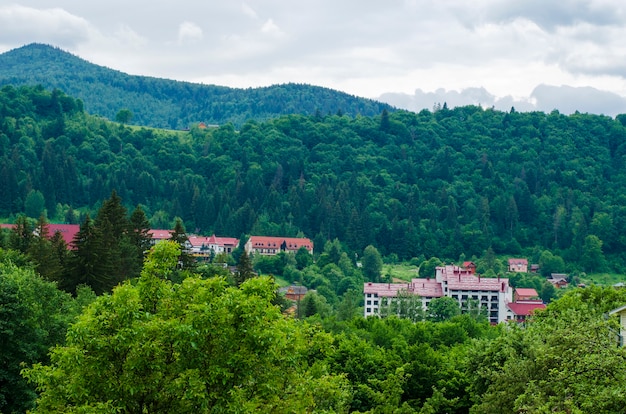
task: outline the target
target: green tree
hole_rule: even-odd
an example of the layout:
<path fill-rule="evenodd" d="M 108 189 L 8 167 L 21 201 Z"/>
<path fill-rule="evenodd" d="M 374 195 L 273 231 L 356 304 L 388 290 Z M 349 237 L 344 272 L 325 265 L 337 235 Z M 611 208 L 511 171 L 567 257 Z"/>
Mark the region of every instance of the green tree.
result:
<path fill-rule="evenodd" d="M 100 297 L 82 314 L 68 332 L 66 345 L 52 350 L 50 365 L 38 364 L 23 373 L 42 391 L 33 413 L 56 412 L 148 412 L 152 413 L 213 412 L 305 412 L 310 411 L 345 412 L 351 396 L 349 385 L 342 376 L 329 374 L 324 361 L 332 340 L 328 335 L 284 317 L 272 303 L 275 287 L 270 278 L 254 278 L 243 283 L 240 288 L 229 287 L 223 279 L 188 277 L 179 284 L 172 284 L 153 261 L 166 244 L 159 243 L 152 249 L 138 285 L 125 284 L 116 288 L 112 294 Z M 177 252 L 164 252 L 171 264 L 178 260 Z"/>
<path fill-rule="evenodd" d="M 254 272 L 250 258 L 245 250 L 244 250 L 239 257 L 239 260 L 236 267 L 235 277 L 234 277 L 237 288 L 238 287 L 247 280 L 252 278 L 256 276 Z"/>
<path fill-rule="evenodd" d="M 174 228 L 170 233 L 171 235 L 169 240 L 173 241 L 179 244 L 180 248 L 180 252 L 179 263 L 182 270 L 190 270 L 196 268 L 196 262 L 195 258 L 191 254 L 189 248 L 189 239 L 186 232 L 184 225 L 181 219 L 177 217 Z"/>
<path fill-rule="evenodd" d="M 540 273 L 544 276 L 547 277 L 554 273 L 561 273 L 565 271 L 565 263 L 562 257 L 555 255 L 548 250 L 544 250 L 541 254 L 539 260 Z"/>
<path fill-rule="evenodd" d="M 602 249 L 602 242 L 597 235 L 588 235 L 585 239 L 583 247 L 583 253 L 581 259 L 581 264 L 586 272 L 601 272 L 607 270 L 607 264 Z"/>
<path fill-rule="evenodd" d="M 129 124 L 133 117 L 133 112 L 126 108 L 122 108 L 124 109 L 119 110 L 116 115 L 115 118 L 116 122 L 118 122 L 122 124 Z"/>
<path fill-rule="evenodd" d="M 34 228 L 32 224 L 26 216 L 22 215 L 17 217 L 15 225 L 11 231 L 9 239 L 9 247 L 23 253 L 27 253 L 34 239 L 33 232 Z"/>
<path fill-rule="evenodd" d="M 67 260 L 67 265 L 66 276 L 60 285 L 65 290 L 69 292 L 74 293 L 79 285 L 83 284 L 89 286 L 97 294 L 105 293 L 111 290 L 117 283 L 118 279 L 115 274 L 115 270 L 109 257 L 112 252 L 103 245 L 99 231 L 94 225 L 89 215 L 87 215 L 78 232 L 75 236 L 72 242 L 72 249 Z"/>
<path fill-rule="evenodd" d="M 442 265 L 442 261 L 436 257 L 432 257 L 426 261 L 421 263 L 419 269 L 419 276 L 422 278 L 434 278 L 436 275 L 436 267 L 440 266 Z"/>
<path fill-rule="evenodd" d="M 428 306 L 427 313 L 427 319 L 433 321 L 437 322 L 447 320 L 461 313 L 459 303 L 457 300 L 450 297 L 444 296 L 445 297 L 435 298 L 431 300 Z"/>
<path fill-rule="evenodd" d="M 6 413 L 17 413 L 32 409 L 36 395 L 34 386 L 28 383 L 20 374 L 22 364 L 29 365 L 39 362 L 48 362 L 48 348 L 63 343 L 66 329 L 76 315 L 78 310 L 74 305 L 71 297 L 57 289 L 55 284 L 45 281 L 31 269 L 18 267 L 10 261 L 0 263 L 0 342 L 1 346 L 0 359 L 0 411 Z"/>
<path fill-rule="evenodd" d="M 472 352 L 468 371 L 477 402 L 471 413 L 533 412 L 584 413 L 590 412 L 611 413 L 621 412 L 626 403 L 626 395 L 623 391 L 623 383 L 626 378 L 625 349 L 617 346 L 610 329 L 615 329 L 612 321 L 608 321 L 585 306 L 580 309 L 566 309 L 561 312 L 542 314 L 524 329 L 513 327 L 503 332 L 501 337 L 491 342 L 485 341 Z"/>
<path fill-rule="evenodd" d="M 44 196 L 40 191 L 36 190 L 31 190 L 27 195 L 24 202 L 24 211 L 27 217 L 33 218 L 37 218 L 44 213 L 45 205 L 45 200 Z"/>
<path fill-rule="evenodd" d="M 365 248 L 361 261 L 362 265 L 362 269 L 364 276 L 367 281 L 376 282 L 380 282 L 382 273 L 383 263 L 382 258 L 378 250 L 374 246 L 370 245 Z"/>

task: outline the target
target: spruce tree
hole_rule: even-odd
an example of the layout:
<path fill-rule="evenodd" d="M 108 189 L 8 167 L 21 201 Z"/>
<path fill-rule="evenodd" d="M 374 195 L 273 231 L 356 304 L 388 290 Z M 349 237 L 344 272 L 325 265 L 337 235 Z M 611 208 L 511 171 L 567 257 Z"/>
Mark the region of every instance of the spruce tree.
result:
<path fill-rule="evenodd" d="M 30 246 L 34 239 L 33 230 L 34 230 L 32 225 L 26 216 L 22 215 L 17 217 L 15 225 L 11 232 L 9 239 L 9 248 L 19 251 L 23 253 L 27 253 Z"/>
<path fill-rule="evenodd" d="M 235 278 L 235 282 L 238 287 L 245 281 L 255 276 L 255 275 L 250 258 L 244 249 L 239 258 L 236 269 Z"/>
<path fill-rule="evenodd" d="M 62 288 L 71 293 L 75 293 L 77 287 L 82 284 L 90 286 L 96 294 L 100 294 L 108 292 L 115 286 L 114 270 L 111 265 L 110 255 L 111 253 L 107 246 L 103 246 L 102 242 L 103 238 L 100 232 L 95 226 L 89 215 L 87 215 L 78 232 L 71 243 L 73 248 L 68 258 L 67 275 L 61 285 Z"/>
<path fill-rule="evenodd" d="M 196 262 L 193 256 L 190 254 L 188 246 L 189 244 L 189 240 L 183 223 L 181 219 L 177 217 L 174 228 L 170 234 L 171 234 L 170 240 L 178 243 L 181 249 L 181 253 L 179 259 L 179 263 L 182 270 L 193 270 L 196 266 Z"/>

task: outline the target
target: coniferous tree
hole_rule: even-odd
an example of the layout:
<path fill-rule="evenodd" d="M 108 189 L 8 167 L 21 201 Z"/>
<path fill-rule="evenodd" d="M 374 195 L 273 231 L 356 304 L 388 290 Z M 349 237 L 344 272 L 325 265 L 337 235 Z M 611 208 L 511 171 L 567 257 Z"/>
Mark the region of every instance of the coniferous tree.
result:
<path fill-rule="evenodd" d="M 238 287 L 244 282 L 252 277 L 256 276 L 253 269 L 252 263 L 248 255 L 245 250 L 241 254 L 236 268 L 237 268 L 235 275 L 235 282 Z"/>
<path fill-rule="evenodd" d="M 67 275 L 61 285 L 62 288 L 69 292 L 74 293 L 79 285 L 84 284 L 90 286 L 96 294 L 101 294 L 109 291 L 115 286 L 116 282 L 110 258 L 108 256 L 112 253 L 102 243 L 102 236 L 99 231 L 95 226 L 88 214 L 85 220 L 81 225 L 78 233 L 77 233 L 72 242 L 73 249 L 68 258 Z"/>
<path fill-rule="evenodd" d="M 129 220 L 128 239 L 132 248 L 132 267 L 131 272 L 134 276 L 138 276 L 143 265 L 144 258 L 151 246 L 152 242 L 152 238 L 150 234 L 150 224 L 143 209 L 138 205 L 133 211 Z"/>
<path fill-rule="evenodd" d="M 34 239 L 33 230 L 33 226 L 25 215 L 21 215 L 17 217 L 15 225 L 11 232 L 9 239 L 9 246 L 13 249 L 19 251 L 23 253 L 27 253 L 30 246 Z"/>
<path fill-rule="evenodd" d="M 181 251 L 179 259 L 179 264 L 182 270 L 190 270 L 196 267 L 196 263 L 194 257 L 190 254 L 188 246 L 189 240 L 183 223 L 181 219 L 177 218 L 169 240 L 173 241 L 179 244 Z"/>
<path fill-rule="evenodd" d="M 50 238 L 49 229 L 49 225 L 44 215 L 42 213 L 36 224 L 34 232 L 35 235 L 28 249 L 28 254 L 35 263 L 35 269 L 41 276 L 50 281 L 58 281 L 62 274 L 62 267 L 59 256 L 56 254 L 55 249 Z"/>

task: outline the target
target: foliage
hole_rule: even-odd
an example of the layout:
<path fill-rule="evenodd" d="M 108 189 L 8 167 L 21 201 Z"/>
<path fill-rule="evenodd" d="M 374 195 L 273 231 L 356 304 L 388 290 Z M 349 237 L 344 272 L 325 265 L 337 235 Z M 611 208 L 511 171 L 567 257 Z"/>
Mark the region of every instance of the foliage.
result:
<path fill-rule="evenodd" d="M 622 347 L 617 347 L 615 336 L 611 334 L 616 328 L 615 322 L 602 317 L 602 312 L 615 305 L 619 295 L 624 301 L 624 295 L 609 288 L 596 288 L 588 290 L 583 289 L 570 293 L 550 305 L 545 312 L 541 312 L 524 328 L 510 325 L 496 341 L 482 341 L 472 350 L 468 370 L 472 383 L 472 391 L 477 401 L 471 412 L 482 413 L 523 412 L 544 412 L 575 413 L 592 412 L 616 413 L 621 411 L 626 403 L 623 384 L 626 377 L 626 353 Z"/>
<path fill-rule="evenodd" d="M 626 150 L 626 126 L 610 117 L 581 114 L 508 113 L 471 106 L 416 113 L 389 110 L 383 123 L 381 116 L 293 115 L 243 123 L 238 130 L 232 125 L 178 132 L 124 126 L 85 114 L 78 100 L 44 88 L 4 86 L 0 91 L 0 177 L 5 184 L 0 188 L 0 215 L 7 217 L 22 213 L 28 196 L 30 212 L 39 211 L 37 191 L 41 193 L 49 220 L 64 221 L 79 212 L 95 217 L 102 202 L 115 190 L 126 206 L 142 205 L 152 226 L 171 228 L 177 216 L 185 227 L 201 234 L 245 235 L 258 230 L 268 235 L 305 236 L 314 239 L 320 269 L 329 263 L 338 264 L 343 251 L 352 262 L 371 244 L 384 258 L 454 261 L 461 256 L 475 258 L 479 273 L 503 273 L 502 254 L 526 254 L 539 263 L 541 252 L 551 252 L 541 260 L 544 271 L 616 270 L 626 261 L 626 210 L 620 189 L 624 186 L 626 164 L 621 161 Z"/>
<path fill-rule="evenodd" d="M 362 270 L 366 281 L 375 282 L 380 282 L 381 280 L 383 264 L 382 258 L 380 254 L 376 248 L 372 245 L 368 245 L 365 249 L 361 260 L 362 262 Z"/>
<path fill-rule="evenodd" d="M 63 343 L 66 328 L 80 310 L 69 295 L 62 292 L 52 283 L 45 281 L 31 269 L 18 267 L 3 253 L 3 259 L 0 265 L 0 343 L 2 347 L 0 354 L 0 411 L 5 413 L 22 412 L 33 407 L 35 396 L 35 387 L 28 384 L 20 375 L 22 365 L 48 361 L 48 348 Z"/>
<path fill-rule="evenodd" d="M 360 98 L 326 88 L 297 84 L 288 84 L 250 89 L 238 89 L 212 85 L 205 85 L 141 76 L 134 76 L 90 63 L 57 48 L 40 44 L 30 44 L 0 55 L 0 84 L 27 85 L 41 84 L 50 89 L 57 88 L 78 97 L 89 112 L 126 124 L 132 119 L 140 125 L 179 129 L 191 127 L 196 128 L 200 121 L 210 124 L 225 124 L 229 122 L 240 125 L 249 119 L 263 120 L 284 114 L 301 113 L 312 115 L 316 113 L 333 114 L 339 110 L 348 115 L 369 115 L 378 114 L 384 109 L 392 109 L 389 105 L 367 99 Z"/>
<path fill-rule="evenodd" d="M 140 412 L 163 413 L 190 412 L 298 412 L 313 410 L 343 412 L 350 401 L 350 393 L 344 377 L 327 373 L 324 361 L 324 351 L 332 339 L 315 329 L 284 318 L 271 303 L 275 288 L 269 278 L 256 278 L 244 282 L 239 289 L 227 286 L 223 279 L 188 277 L 178 285 L 169 282 L 160 265 L 154 262 L 163 258 L 171 264 L 177 260 L 177 252 L 169 250 L 170 242 L 155 245 L 148 259 L 140 280 L 136 286 L 127 283 L 116 288 L 112 294 L 99 297 L 69 330 L 66 345 L 53 349 L 50 365 L 38 364 L 24 372 L 42 391 L 34 412 Z"/>

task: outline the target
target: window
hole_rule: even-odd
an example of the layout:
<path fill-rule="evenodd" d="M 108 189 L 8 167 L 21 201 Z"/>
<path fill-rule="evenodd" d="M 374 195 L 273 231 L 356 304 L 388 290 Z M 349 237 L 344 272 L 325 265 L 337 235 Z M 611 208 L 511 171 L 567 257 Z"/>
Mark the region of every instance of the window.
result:
<path fill-rule="evenodd" d="M 374 300 L 373 303 L 374 305 L 378 305 L 379 304 L 378 300 Z"/>
<path fill-rule="evenodd" d="M 371 300 L 368 300 L 367 303 L 367 305 L 371 305 Z"/>
<path fill-rule="evenodd" d="M 371 313 L 371 308 L 367 307 L 369 308 L 366 308 L 366 312 L 369 313 Z"/>

